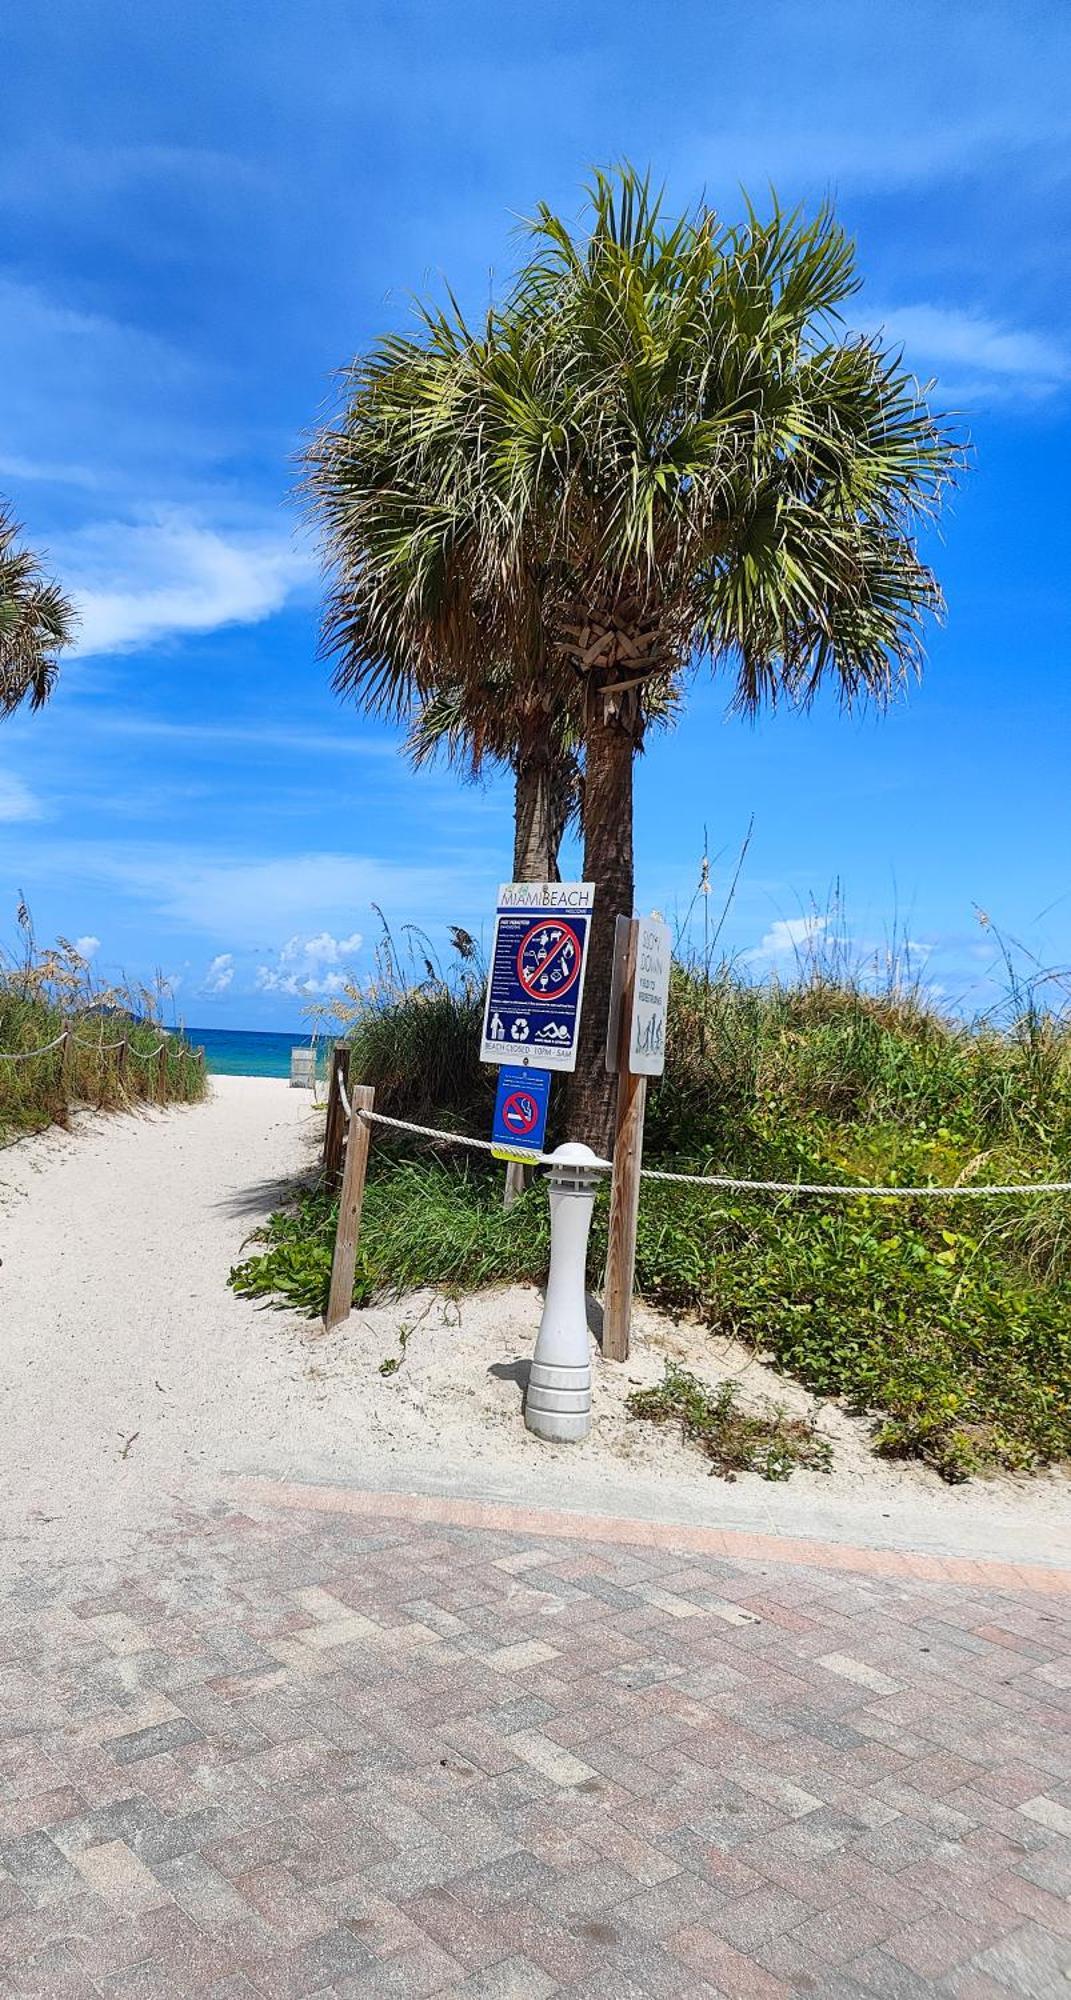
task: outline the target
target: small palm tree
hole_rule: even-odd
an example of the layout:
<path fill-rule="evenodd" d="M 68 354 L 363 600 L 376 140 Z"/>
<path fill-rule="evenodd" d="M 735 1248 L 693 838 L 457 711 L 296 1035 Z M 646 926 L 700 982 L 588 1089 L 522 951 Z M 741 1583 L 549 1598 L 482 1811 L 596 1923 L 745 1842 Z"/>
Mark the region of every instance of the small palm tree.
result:
<path fill-rule="evenodd" d="M 15 546 L 20 530 L 5 505 L 0 502 L 0 715 L 10 715 L 26 700 L 34 710 L 43 705 L 51 693 L 58 669 L 58 655 L 73 639 L 75 619 L 73 607 L 57 585 L 43 576 L 37 557 L 27 548 Z"/>
<path fill-rule="evenodd" d="M 584 715 L 584 876 L 597 885 L 581 1051 L 570 1103 L 570 1133 L 605 1149 L 612 1133 L 612 1088 L 601 1059 L 612 966 L 614 916 L 633 910 L 632 773 L 651 696 L 703 659 L 729 671 L 735 705 L 748 713 L 777 698 L 805 704 L 830 680 L 843 700 L 884 699 L 920 661 L 923 619 L 941 607 L 940 590 L 914 539 L 960 460 L 957 446 L 895 354 L 844 330 L 839 311 L 857 287 L 853 245 L 825 208 L 810 222 L 780 210 L 727 227 L 706 207 L 669 221 L 646 180 L 627 168 L 595 180 L 581 233 L 542 207 L 530 229 L 532 251 L 504 306 L 474 335 L 456 310 L 427 316 L 417 341 L 390 343 L 353 372 L 344 424 L 318 440 L 310 459 L 314 497 L 334 575 L 326 628 L 341 680 L 381 694 L 403 653 L 422 688 L 471 679 L 492 658 L 511 662 L 522 686 L 533 675 L 543 697 Z"/>

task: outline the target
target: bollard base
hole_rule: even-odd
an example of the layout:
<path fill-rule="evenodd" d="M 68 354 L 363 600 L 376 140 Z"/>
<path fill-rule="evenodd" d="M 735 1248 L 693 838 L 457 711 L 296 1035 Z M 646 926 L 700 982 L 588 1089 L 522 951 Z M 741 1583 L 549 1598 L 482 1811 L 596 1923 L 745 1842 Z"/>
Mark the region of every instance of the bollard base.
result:
<path fill-rule="evenodd" d="M 547 1442 L 580 1442 L 589 1435 L 591 1423 L 590 1409 L 585 1412 L 572 1413 L 558 1412 L 527 1406 L 525 1413 L 525 1425 L 531 1433 Z"/>
<path fill-rule="evenodd" d="M 535 1435 L 549 1442 L 579 1442 L 589 1434 L 591 1419 L 592 1384 L 590 1342 L 585 1309 L 585 1258 L 596 1184 L 596 1155 L 582 1144 L 564 1144 L 555 1150 L 550 1180 L 551 1260 L 544 1306 L 532 1363 L 525 1406 L 525 1425 Z"/>
<path fill-rule="evenodd" d="M 545 1440 L 556 1442 L 578 1442 L 589 1434 L 591 1419 L 591 1366 L 574 1367 L 536 1362 L 532 1364 L 525 1405 L 525 1422 L 528 1429 Z"/>

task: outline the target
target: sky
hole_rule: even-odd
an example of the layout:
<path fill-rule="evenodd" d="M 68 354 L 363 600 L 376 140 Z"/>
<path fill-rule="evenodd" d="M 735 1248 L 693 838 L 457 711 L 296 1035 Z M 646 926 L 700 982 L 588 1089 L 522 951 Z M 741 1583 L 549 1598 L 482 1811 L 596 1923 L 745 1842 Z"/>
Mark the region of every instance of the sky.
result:
<path fill-rule="evenodd" d="M 336 701 L 317 651 L 319 574 L 292 495 L 302 440 L 331 405 L 340 368 L 448 282 L 472 311 L 503 287 L 518 256 L 517 225 L 542 199 L 576 218 L 590 168 L 626 157 L 652 171 L 678 209 L 702 196 L 737 217 L 742 190 L 812 207 L 827 195 L 860 245 L 859 326 L 881 328 L 971 433 L 972 463 L 928 548 L 947 593 L 947 622 L 929 633 L 924 681 L 885 716 L 842 717 L 832 703 L 750 724 L 727 719 L 725 686 L 698 676 L 676 730 L 649 743 L 637 779 L 637 901 L 702 934 L 699 861 L 710 852 L 713 927 L 752 829 L 719 942 L 756 972 L 789 970 L 807 932 L 849 932 L 861 952 L 903 938 L 940 999 L 969 1011 L 993 1005 L 1001 986 L 999 932 L 1024 970 L 1071 964 L 1071 599 L 1066 468 L 1071 451 L 1070 153 L 1071 9 L 1041 0 L 643 0 L 241 0 L 53 0 L 47 9 L 8 9 L 3 27 L 4 115 L 0 131 L 0 490 L 79 604 L 80 637 L 47 710 L 0 723 L 0 946 L 14 944 L 17 899 L 28 899 L 39 937 L 79 939 L 102 979 L 164 977 L 176 1015 L 193 1025 L 299 1029 L 308 1007 L 369 972 L 381 922 L 422 927 L 439 949 L 451 922 L 488 937 L 497 883 L 511 870 L 511 788 L 407 769 L 393 731 Z"/>

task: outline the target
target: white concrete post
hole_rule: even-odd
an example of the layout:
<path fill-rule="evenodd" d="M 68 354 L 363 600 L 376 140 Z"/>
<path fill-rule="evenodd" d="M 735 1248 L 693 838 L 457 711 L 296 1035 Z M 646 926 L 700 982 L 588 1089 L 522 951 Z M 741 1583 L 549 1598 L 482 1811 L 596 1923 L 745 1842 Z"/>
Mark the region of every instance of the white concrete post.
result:
<path fill-rule="evenodd" d="M 551 1442 L 577 1441 L 589 1434 L 591 1415 L 591 1367 L 585 1284 L 586 1253 L 597 1180 L 593 1164 L 598 1156 L 586 1145 L 569 1142 L 556 1148 L 549 1177 L 551 1225 L 551 1260 L 543 1313 L 532 1363 L 525 1406 L 525 1424 L 534 1434 Z"/>

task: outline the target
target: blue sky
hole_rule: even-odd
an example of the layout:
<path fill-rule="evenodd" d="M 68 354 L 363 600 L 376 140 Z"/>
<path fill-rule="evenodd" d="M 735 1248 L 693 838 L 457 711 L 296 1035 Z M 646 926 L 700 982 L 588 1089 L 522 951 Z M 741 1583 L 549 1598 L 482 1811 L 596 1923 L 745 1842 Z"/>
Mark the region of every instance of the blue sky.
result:
<path fill-rule="evenodd" d="M 854 936 L 866 945 L 906 931 L 939 991 L 968 1006 L 992 1001 L 994 948 L 974 904 L 1049 965 L 1071 962 L 1068 460 L 1071 450 L 1071 334 L 1066 266 L 1071 12 L 1043 0 L 784 3 L 520 0 L 185 0 L 182 7 L 57 0 L 8 14 L 0 159 L 0 488 L 80 601 L 83 636 L 49 711 L 0 725 L 0 941 L 11 941 L 17 892 L 29 897 L 40 935 L 91 939 L 101 974 L 167 975 L 189 1023 L 297 1028 L 306 1003 L 370 962 L 378 902 L 394 924 L 485 926 L 510 855 L 510 789 L 406 771 L 390 732 L 335 702 L 316 657 L 317 577 L 290 500 L 295 450 L 331 394 L 334 371 L 446 277 L 473 308 L 511 269 L 516 221 L 542 197 L 575 215 L 588 167 L 624 156 L 653 168 L 681 207 L 701 193 L 735 213 L 740 185 L 812 204 L 829 193 L 861 246 L 860 324 L 883 325 L 970 426 L 976 458 L 933 551 L 949 600 L 923 685 L 884 719 L 843 720 L 831 706 L 750 726 L 724 720 L 724 691 L 700 679 L 677 732 L 650 745 L 637 781 L 638 888 L 642 907 L 688 909 L 708 826 L 717 907 L 749 820 L 755 827 L 724 941 L 758 967 L 786 965 L 800 928 L 839 884 Z"/>

